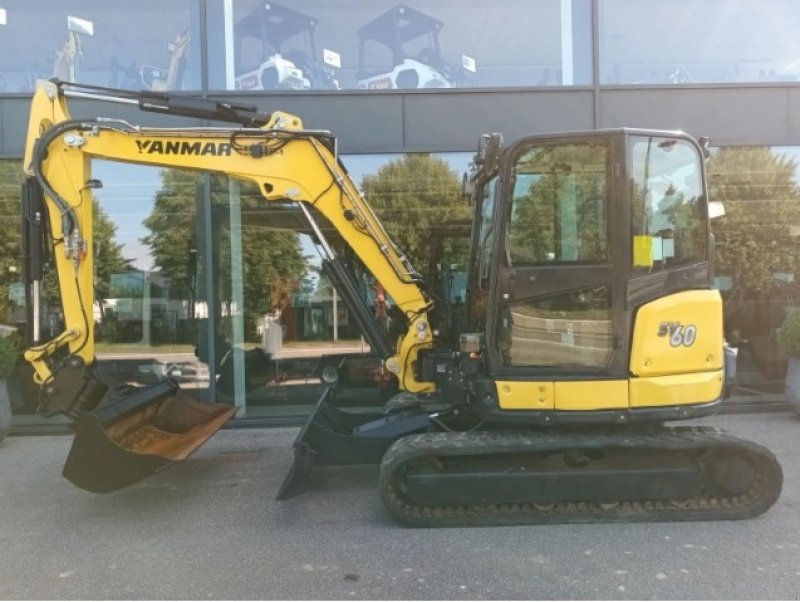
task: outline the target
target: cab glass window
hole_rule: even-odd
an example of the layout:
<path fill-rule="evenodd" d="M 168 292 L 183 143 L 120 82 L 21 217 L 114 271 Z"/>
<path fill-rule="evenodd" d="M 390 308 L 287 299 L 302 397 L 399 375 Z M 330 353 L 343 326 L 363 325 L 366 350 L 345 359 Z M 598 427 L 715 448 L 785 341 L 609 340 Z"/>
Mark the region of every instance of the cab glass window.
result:
<path fill-rule="evenodd" d="M 629 187 L 630 185 L 633 269 L 640 274 L 703 261 L 707 254 L 707 235 L 702 184 L 701 158 L 696 147 L 686 140 L 653 136 L 633 138 Z"/>
<path fill-rule="evenodd" d="M 494 237 L 493 216 L 495 201 L 495 191 L 498 179 L 499 178 L 495 177 L 484 186 L 482 199 L 480 209 L 478 230 L 479 234 L 478 269 L 479 278 L 481 283 L 481 288 L 485 288 L 483 282 L 489 275 L 489 268 L 491 264 L 491 254 Z"/>
<path fill-rule="evenodd" d="M 498 350 L 504 364 L 508 366 L 542 366 L 580 368 L 604 368 L 608 363 L 613 352 L 613 328 L 611 294 L 608 286 L 595 284 L 533 299 L 520 300 L 503 307 L 498 316 Z"/>
<path fill-rule="evenodd" d="M 607 231 L 608 177 L 609 147 L 605 141 L 577 142 L 533 145 L 524 150 L 516 161 L 513 172 L 513 194 L 505 243 L 508 262 L 512 266 L 575 263 L 599 263 L 608 260 L 609 249 Z"/>

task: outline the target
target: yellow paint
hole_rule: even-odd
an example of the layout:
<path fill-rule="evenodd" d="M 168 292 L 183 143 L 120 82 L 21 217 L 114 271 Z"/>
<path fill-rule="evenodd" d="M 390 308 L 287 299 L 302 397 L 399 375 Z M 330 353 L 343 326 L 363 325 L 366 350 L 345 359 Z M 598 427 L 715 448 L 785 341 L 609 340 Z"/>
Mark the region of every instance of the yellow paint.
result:
<path fill-rule="evenodd" d="M 540 410 L 585 411 L 701 404 L 716 400 L 721 396 L 723 384 L 723 370 L 608 381 L 560 381 L 552 382 L 542 381 L 532 382 L 496 381 L 496 387 L 500 410 Z"/>
<path fill-rule="evenodd" d="M 673 294 L 643 305 L 638 311 L 635 317 L 629 372 L 634 376 L 656 376 L 720 370 L 723 364 L 723 341 L 722 300 L 717 290 L 694 290 Z M 693 337 L 687 337 L 689 326 L 695 329 Z M 663 334 L 666 324 L 672 324 L 674 328 Z"/>
<path fill-rule="evenodd" d="M 631 408 L 653 407 L 675 405 L 688 405 L 699 404 L 714 401 L 721 396 L 723 384 L 723 370 L 715 370 L 714 371 L 630 379 L 630 398 Z"/>
<path fill-rule="evenodd" d="M 628 405 L 628 380 L 614 380 L 612 381 L 558 381 L 554 382 L 555 390 L 555 410 L 582 411 L 613 409 L 626 409 Z"/>
<path fill-rule="evenodd" d="M 503 410 L 554 410 L 554 384 L 550 382 L 531 382 L 497 381 L 496 385 L 499 407 Z"/>

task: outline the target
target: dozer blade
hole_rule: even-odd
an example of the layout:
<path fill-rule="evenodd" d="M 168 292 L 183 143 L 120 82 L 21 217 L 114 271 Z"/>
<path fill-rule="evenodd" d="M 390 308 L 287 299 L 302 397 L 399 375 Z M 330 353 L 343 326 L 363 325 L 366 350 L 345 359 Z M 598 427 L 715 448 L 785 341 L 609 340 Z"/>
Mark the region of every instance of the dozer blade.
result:
<path fill-rule="evenodd" d="M 76 434 L 63 471 L 63 476 L 80 488 L 97 493 L 111 492 L 135 483 L 165 468 L 173 462 L 184 459 L 197 449 L 229 420 L 236 410 L 234 406 L 198 402 L 187 395 L 171 381 L 165 381 L 148 388 L 138 389 L 92 412 L 86 412 L 80 418 L 75 428 Z"/>
<path fill-rule="evenodd" d="M 334 395 L 334 388 L 326 388 L 294 442 L 294 461 L 276 497 L 277 500 L 287 500 L 307 490 L 310 475 L 314 465 L 343 465 L 378 464 L 388 448 L 400 435 L 428 430 L 430 422 L 426 414 L 409 416 L 399 415 L 385 416 L 381 408 L 370 414 L 353 414 L 337 408 L 330 402 Z"/>

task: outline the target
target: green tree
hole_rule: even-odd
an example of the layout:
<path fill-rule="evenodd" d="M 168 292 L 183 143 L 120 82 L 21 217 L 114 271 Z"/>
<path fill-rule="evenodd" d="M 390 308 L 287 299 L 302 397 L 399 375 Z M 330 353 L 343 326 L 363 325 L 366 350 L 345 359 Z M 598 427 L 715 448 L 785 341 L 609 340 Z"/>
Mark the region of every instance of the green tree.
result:
<path fill-rule="evenodd" d="M 533 264 L 578 260 L 595 261 L 605 258 L 607 253 L 606 227 L 606 150 L 603 145 L 567 144 L 554 147 L 534 146 L 518 159 L 515 168 L 515 186 L 511 218 L 508 228 L 508 249 L 512 263 Z"/>
<path fill-rule="evenodd" d="M 0 321 L 10 320 L 9 314 L 12 308 L 9 296 L 11 284 L 20 280 L 22 267 L 21 254 L 21 240 L 20 189 L 23 178 L 21 161 L 0 161 Z"/>
<path fill-rule="evenodd" d="M 778 272 L 797 273 L 800 263 L 800 247 L 797 236 L 800 228 L 800 193 L 795 177 L 798 166 L 794 159 L 765 147 L 721 148 L 714 151 L 708 162 L 708 172 L 710 200 L 723 202 L 727 215 L 713 223 L 716 242 L 716 270 L 719 274 L 732 276 L 737 287 L 759 294 L 768 294 L 774 284 L 773 273 Z"/>
<path fill-rule="evenodd" d="M 156 195 L 152 212 L 142 223 L 151 232 L 140 240 L 148 246 L 155 265 L 169 282 L 169 295 L 175 298 L 187 298 L 190 290 L 190 270 L 192 266 L 189 260 L 191 250 L 196 248 L 197 217 L 195 208 L 197 191 L 201 183 L 201 176 L 193 172 L 174 170 L 162 170 L 160 174 L 162 186 Z"/>
<path fill-rule="evenodd" d="M 425 153 L 416 153 L 406 155 L 381 167 L 375 175 L 368 175 L 363 178 L 362 189 L 367 200 L 400 250 L 407 255 L 417 272 L 426 267 L 431 228 L 446 222 L 470 219 L 470 205 L 461 195 L 461 179 L 444 160 Z"/>
<path fill-rule="evenodd" d="M 21 161 L 0 161 L 0 224 L 0 285 L 0 320 L 4 320 L 12 308 L 9 297 L 10 284 L 22 282 L 21 215 L 20 189 L 24 178 Z M 121 250 L 122 246 L 115 242 L 116 228 L 94 198 L 93 203 L 94 258 L 95 264 L 95 294 L 97 299 L 105 299 L 108 295 L 111 274 L 130 270 L 130 261 L 123 258 Z M 56 307 L 60 305 L 60 295 L 53 267 L 45 267 L 45 280 L 43 289 L 45 305 Z"/>
<path fill-rule="evenodd" d="M 111 221 L 95 197 L 93 201 L 94 241 L 95 297 L 100 301 L 107 299 L 110 293 L 111 276 L 115 274 L 129 272 L 134 269 L 131 264 L 133 260 L 124 258 L 122 251 L 123 246 L 115 241 L 117 226 Z"/>

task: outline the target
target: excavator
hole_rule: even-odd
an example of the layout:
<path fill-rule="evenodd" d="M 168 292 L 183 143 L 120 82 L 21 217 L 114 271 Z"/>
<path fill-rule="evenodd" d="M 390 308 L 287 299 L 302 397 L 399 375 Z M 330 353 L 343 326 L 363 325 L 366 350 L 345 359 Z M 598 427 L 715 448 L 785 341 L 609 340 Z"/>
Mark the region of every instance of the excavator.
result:
<path fill-rule="evenodd" d="M 745 519 L 760 515 L 778 501 L 783 471 L 771 450 L 710 425 L 667 423 L 710 416 L 719 410 L 736 370 L 723 336 L 721 297 L 711 286 L 713 247 L 710 220 L 718 209 L 708 198 L 704 162 L 708 143 L 681 132 L 623 128 L 527 136 L 506 144 L 498 133 L 482 136 L 463 190 L 473 205 L 465 299 L 445 304 L 394 243 L 344 167 L 331 132 L 304 128 L 300 117 L 227 101 L 154 92 L 140 93 L 51 81 L 41 83 L 33 98 L 24 163 L 23 201 L 26 280 L 37 298 L 42 247 L 50 247 L 62 298 L 65 330 L 50 340 L 30 346 L 24 354 L 40 387 L 42 412 L 70 418 L 76 434 L 64 468 L 64 476 L 81 488 L 102 493 L 130 485 L 189 455 L 232 417 L 232 406 L 198 400 L 167 378 L 146 388 L 117 383 L 105 376 L 95 357 L 92 312 L 92 159 L 221 173 L 256 185 L 266 203 L 291 203 L 324 253 L 324 267 L 367 339 L 385 374 L 394 378 L 398 391 L 372 413 L 354 413 L 336 404 L 336 385 L 327 386 L 294 443 L 294 460 L 277 498 L 289 499 L 306 489 L 313 466 L 379 463 L 379 494 L 389 514 L 402 525 L 431 527 L 609 521 L 671 521 Z M 196 118 L 225 125 L 168 128 L 134 125 L 121 119 L 71 116 L 68 99 L 74 96 L 137 104 L 142 111 Z M 329 240 L 331 231 L 369 271 L 391 301 L 401 327 L 392 342 L 360 292 L 348 255 Z"/>

